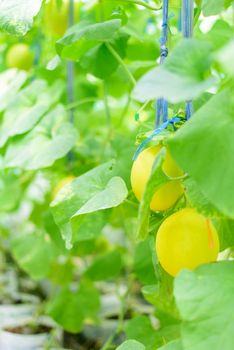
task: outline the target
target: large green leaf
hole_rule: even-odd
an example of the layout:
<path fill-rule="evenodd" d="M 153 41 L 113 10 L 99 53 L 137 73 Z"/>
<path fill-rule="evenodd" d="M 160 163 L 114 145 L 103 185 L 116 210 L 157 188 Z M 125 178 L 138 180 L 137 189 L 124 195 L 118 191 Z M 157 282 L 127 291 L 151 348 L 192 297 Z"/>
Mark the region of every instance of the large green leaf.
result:
<path fill-rule="evenodd" d="M 117 348 L 116 350 L 145 350 L 145 346 L 141 343 L 135 340 L 128 340 L 126 341 L 118 347 Z"/>
<path fill-rule="evenodd" d="M 22 195 L 21 190 L 20 181 L 16 174 L 10 172 L 7 174 L 2 173 L 0 176 L 0 210 L 3 211 L 9 211 L 15 209 L 15 207 L 19 204 L 21 195 Z"/>
<path fill-rule="evenodd" d="M 162 345 L 166 342 L 179 337 L 178 330 L 179 329 L 178 325 L 168 325 L 159 329 L 155 329 L 152 324 L 149 317 L 145 316 L 136 316 L 127 322 L 125 328 L 126 333 L 128 338 L 136 340 L 145 345 L 146 350 L 153 350 L 158 349 L 158 347 Z"/>
<path fill-rule="evenodd" d="M 100 307 L 99 293 L 95 288 L 90 282 L 82 281 L 78 289 L 67 287 L 62 288 L 54 298 L 48 303 L 47 311 L 52 318 L 60 325 L 66 330 L 73 333 L 78 333 L 82 328 L 86 319 L 96 319 L 96 317 Z"/>
<path fill-rule="evenodd" d="M 13 240 L 11 245 L 14 258 L 21 268 L 27 272 L 31 277 L 35 279 L 39 279 L 43 278 L 47 276 L 50 270 L 52 260 L 56 257 L 56 247 L 52 243 L 49 237 L 41 233 L 35 233 L 31 234 L 21 235 Z"/>
<path fill-rule="evenodd" d="M 180 339 L 178 340 L 176 340 L 168 343 L 164 346 L 159 348 L 158 350 L 185 350 L 182 345 L 182 343 Z"/>
<path fill-rule="evenodd" d="M 17 1 L 19 0 L 0 0 L 0 28 L 10 34 L 19 35 L 21 36 L 26 34 L 31 27 L 33 23 L 33 19 L 39 11 L 43 0 L 23 0 Z"/>
<path fill-rule="evenodd" d="M 219 13 L 223 10 L 225 0 L 203 0 L 202 3 L 202 10 L 204 15 L 207 16 L 215 15 Z"/>
<path fill-rule="evenodd" d="M 11 142 L 7 149 L 4 162 L 5 168 L 19 167 L 28 170 L 33 170 L 50 166 L 58 159 L 64 157 L 70 150 L 77 140 L 77 133 L 73 126 L 70 123 L 66 122 L 66 112 L 63 106 L 59 105 L 44 117 L 33 130 L 24 136 L 17 138 Z"/>
<path fill-rule="evenodd" d="M 129 339 L 134 339 L 140 342 L 145 345 L 146 350 L 153 350 L 156 348 L 157 342 L 157 333 L 155 329 L 153 327 L 150 320 L 147 316 L 136 316 L 127 322 L 125 327 L 125 331 Z"/>
<path fill-rule="evenodd" d="M 176 103 L 185 100 L 196 98 L 203 92 L 213 85 L 215 80 L 209 74 L 211 59 L 209 45 L 205 42 L 192 39 L 187 39 L 180 42 L 175 48 L 172 53 L 165 62 L 163 66 L 152 69 L 139 80 L 133 92 L 133 97 L 140 101 L 152 100 L 163 96 L 172 102 Z"/>
<path fill-rule="evenodd" d="M 77 60 L 87 51 L 92 47 L 99 43 L 112 39 L 121 26 L 121 19 L 114 19 L 105 22 L 92 24 L 92 23 L 82 22 L 74 26 L 67 31 L 64 36 L 58 41 L 56 46 L 58 54 L 64 57 L 72 59 Z"/>
<path fill-rule="evenodd" d="M 0 82 L 1 86 L 0 95 L 0 111 L 2 112 L 15 97 L 16 94 L 21 87 L 23 85 L 27 78 L 27 73 L 23 71 L 19 71 L 16 69 L 9 69 L 0 74 Z"/>
<path fill-rule="evenodd" d="M 182 344 L 184 349 L 199 350 L 209 349 L 218 350 L 222 349 L 227 350 L 233 349 L 234 345 L 233 335 L 234 329 L 234 301 L 233 297 L 234 289 L 234 276 L 233 272 L 234 266 L 234 261 L 227 261 L 223 262 L 205 265 L 193 272 L 185 270 L 178 275 L 175 280 L 175 285 L 174 292 L 177 304 L 183 321 L 181 327 L 181 332 Z"/>
<path fill-rule="evenodd" d="M 224 10 L 224 8 L 230 6 L 232 2 L 232 0 L 202 0 L 202 10 L 204 15 L 207 16 L 217 15 L 218 14 Z"/>
<path fill-rule="evenodd" d="M 137 246 L 135 250 L 134 259 L 134 266 L 133 270 L 137 277 L 142 283 L 147 284 L 151 284 L 155 282 L 155 274 L 152 260 L 152 256 L 149 244 L 149 240 L 145 240 L 145 241 L 140 242 Z"/>
<path fill-rule="evenodd" d="M 9 137 L 22 134 L 30 130 L 42 117 L 53 103 L 59 99 L 61 92 L 60 84 L 55 84 L 53 87 L 49 88 L 46 81 L 40 80 L 35 80 L 19 93 L 15 97 L 11 102 L 6 111 L 4 115 L 3 120 L 0 131 L 0 148 L 5 144 Z M 40 94 L 37 92 L 40 91 Z"/>
<path fill-rule="evenodd" d="M 234 247 L 234 220 L 230 220 L 225 218 L 223 218 L 219 220 L 215 220 L 215 224 L 217 228 L 218 234 L 219 232 L 220 247 L 220 251 L 222 251 L 227 248 Z"/>
<path fill-rule="evenodd" d="M 161 281 L 154 285 L 147 285 L 142 288 L 142 293 L 145 299 L 146 300 L 150 303 L 154 305 L 159 310 L 171 315 L 176 318 L 178 318 L 178 312 L 176 308 L 174 299 L 172 291 L 172 283 L 170 280 L 166 281 L 168 277 L 163 275 L 164 280 L 163 278 Z"/>
<path fill-rule="evenodd" d="M 234 176 L 234 141 L 233 137 L 234 131 L 234 102 L 232 90 L 227 89 L 219 93 L 208 101 L 180 130 L 178 130 L 173 138 L 168 139 L 168 144 L 172 155 L 181 168 L 187 172 L 196 183 L 199 189 L 210 202 L 223 213 L 230 217 L 234 218 L 234 184 L 233 180 Z"/>
<path fill-rule="evenodd" d="M 233 30 L 231 26 L 226 21 L 219 19 L 221 20 L 217 20 L 211 29 L 208 33 L 204 35 L 203 33 L 202 37 L 211 43 L 214 50 L 217 50 L 229 42 L 233 37 Z"/>
<path fill-rule="evenodd" d="M 112 280 L 116 278 L 120 273 L 122 269 L 122 258 L 120 253 L 117 249 L 113 251 L 109 252 L 106 254 L 97 258 L 85 272 L 85 276 L 89 277 L 92 281 L 96 281 L 112 279 Z"/>
<path fill-rule="evenodd" d="M 95 222 L 92 218 L 89 221 L 89 215 L 96 216 L 95 212 L 117 206 L 124 201 L 128 193 L 124 181 L 119 177 L 115 177 L 116 171 L 111 162 L 95 168 L 81 176 L 65 186 L 51 204 L 52 212 L 55 220 L 60 229 L 63 237 L 66 241 L 68 245 L 76 240 L 77 240 L 77 232 L 80 228 L 82 234 L 82 226 L 87 219 L 88 225 Z"/>
<path fill-rule="evenodd" d="M 74 217 L 79 215 L 91 213 L 100 210 L 102 210 L 118 206 L 121 203 L 125 200 L 128 194 L 128 191 L 124 181 L 119 177 L 114 177 L 110 179 L 105 188 L 101 189 L 86 202 L 73 216 Z"/>
<path fill-rule="evenodd" d="M 87 71 L 97 77 L 101 79 L 104 79 L 108 77 L 117 69 L 118 65 L 118 63 L 108 49 L 105 44 L 100 44 L 92 48 L 82 57 L 80 62 L 82 67 Z"/>
<path fill-rule="evenodd" d="M 204 195 L 199 189 L 195 182 L 190 178 L 188 178 L 184 180 L 185 192 L 186 198 L 190 206 L 194 207 L 201 213 L 205 216 L 208 217 L 218 217 L 220 216 L 220 212 L 218 210 L 214 205 L 210 203 Z"/>
<path fill-rule="evenodd" d="M 95 239 L 101 234 L 103 229 L 106 224 L 109 217 L 110 211 L 108 210 L 97 210 L 99 211 L 89 213 L 84 215 L 72 217 L 67 225 L 59 226 L 60 232 L 65 241 L 67 249 L 72 246 L 73 242 L 81 242 L 86 240 Z"/>
<path fill-rule="evenodd" d="M 219 51 L 218 52 L 216 56 L 217 58 L 217 60 L 221 65 L 226 73 L 233 77 L 234 75 L 234 67 L 232 59 L 234 51 L 234 40 L 232 40 Z"/>
<path fill-rule="evenodd" d="M 109 211 L 107 210 L 102 210 L 96 212 L 90 213 L 87 215 L 82 215 L 82 217 L 78 216 L 71 219 L 71 228 L 72 232 L 73 242 L 81 242 L 83 241 L 97 238 L 102 232 L 103 227 L 105 226 L 109 216 Z M 68 236 L 67 236 L 70 231 L 70 230 L 66 231 L 66 235 L 64 237 L 63 234 L 63 227 L 62 229 L 60 225 L 60 232 L 62 233 L 62 237 L 67 241 Z"/>
<path fill-rule="evenodd" d="M 104 79 L 109 78 L 110 75 L 116 70 L 119 65 L 119 63 L 106 46 L 105 43 L 102 43 L 92 48 L 81 58 L 80 63 L 82 67 L 92 74 L 99 78 Z M 125 56 L 128 36 L 124 35 L 119 35 L 112 41 L 112 45 L 120 56 L 123 58 Z"/>

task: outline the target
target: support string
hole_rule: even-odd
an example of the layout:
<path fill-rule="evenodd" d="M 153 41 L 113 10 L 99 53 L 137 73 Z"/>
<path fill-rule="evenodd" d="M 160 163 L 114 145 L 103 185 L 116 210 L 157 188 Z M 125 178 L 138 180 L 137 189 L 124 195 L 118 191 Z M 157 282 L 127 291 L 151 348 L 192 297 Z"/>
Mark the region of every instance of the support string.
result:
<path fill-rule="evenodd" d="M 182 121 L 182 120 L 179 116 L 175 116 L 169 120 L 166 121 L 153 131 L 149 137 L 140 144 L 135 153 L 133 157 L 134 162 L 135 161 L 143 149 L 157 136 L 170 125 L 172 125 L 175 131 L 176 127 L 175 128 L 176 123 L 178 123 Z"/>
<path fill-rule="evenodd" d="M 168 42 L 168 18 L 169 0 L 164 0 L 163 3 L 163 8 L 162 6 L 163 13 L 162 32 L 160 40 L 160 64 L 162 65 L 168 55 L 167 40 Z M 159 98 L 156 103 L 156 127 L 160 127 L 159 126 L 161 122 L 161 118 L 163 123 L 167 121 L 168 117 L 168 101 L 163 98 Z"/>
<path fill-rule="evenodd" d="M 193 34 L 193 23 L 194 5 L 194 1 L 192 0 L 182 0 L 182 30 L 184 38 L 191 38 Z M 186 118 L 187 120 L 191 118 L 193 111 L 193 106 L 192 101 L 187 101 L 186 104 L 185 108 L 185 112 Z"/>

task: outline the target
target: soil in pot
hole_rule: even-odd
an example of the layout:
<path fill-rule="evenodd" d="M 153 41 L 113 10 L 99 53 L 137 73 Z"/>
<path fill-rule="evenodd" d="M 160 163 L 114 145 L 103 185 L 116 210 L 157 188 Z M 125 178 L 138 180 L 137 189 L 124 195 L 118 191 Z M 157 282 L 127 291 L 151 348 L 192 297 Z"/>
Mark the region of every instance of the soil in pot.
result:
<path fill-rule="evenodd" d="M 32 335 L 45 333 L 49 333 L 52 329 L 53 328 L 43 325 L 39 325 L 28 324 L 21 326 L 9 327 L 5 327 L 4 330 L 5 331 L 16 334 L 27 335 Z"/>
<path fill-rule="evenodd" d="M 34 350 L 43 347 L 49 341 L 52 328 L 48 325 L 41 322 L 36 323 L 33 319 L 26 321 L 22 321 L 18 320 L 7 325 L 3 327 L 0 336 L 0 349 L 9 350 Z"/>

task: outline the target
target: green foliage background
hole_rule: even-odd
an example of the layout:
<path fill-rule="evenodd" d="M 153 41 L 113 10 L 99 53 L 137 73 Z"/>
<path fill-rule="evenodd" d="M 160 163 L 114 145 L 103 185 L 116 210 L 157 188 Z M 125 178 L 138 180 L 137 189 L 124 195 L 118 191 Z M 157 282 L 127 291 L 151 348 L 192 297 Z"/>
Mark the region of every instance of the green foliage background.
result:
<path fill-rule="evenodd" d="M 0 63 L 0 209 L 1 251 L 11 255 L 18 266 L 37 282 L 47 281 L 50 290 L 44 311 L 68 332 L 79 333 L 89 324 L 99 324 L 104 321 L 100 315 L 102 304 L 101 284 L 112 285 L 120 301 L 117 326 L 113 336 L 109 341 L 110 347 L 115 336 L 122 334 L 124 341 L 117 350 L 221 350 L 234 349 L 233 324 L 234 261 L 232 261 L 234 240 L 234 83 L 233 57 L 234 53 L 233 18 L 234 6 L 232 0 L 197 0 L 194 15 L 194 38 L 185 40 L 178 29 L 180 1 L 170 1 L 169 58 L 159 67 L 161 19 L 161 1 L 107 0 L 81 2 L 79 20 L 61 37 L 55 37 L 47 32 L 44 20 L 45 4 L 40 0 L 12 0 L 8 2 L 0 1 L 1 54 Z M 167 131 L 159 135 L 186 176 L 183 180 L 186 189 L 185 196 L 171 211 L 160 214 L 150 212 L 149 204 L 155 189 L 168 180 L 160 167 L 166 153 L 161 151 L 139 208 L 130 186 L 130 172 L 135 148 L 155 127 L 155 99 L 163 96 L 169 100 L 170 117 L 176 114 L 184 115 L 184 101 L 194 99 L 194 116 L 175 132 Z M 226 260 L 200 267 L 195 271 L 182 271 L 173 281 L 159 266 L 154 246 L 157 229 L 164 218 L 185 205 L 191 205 L 214 221 L 220 236 L 221 248 Z M 7 49 L 18 42 L 26 42 L 36 57 L 31 72 L 8 69 L 6 59 Z M 55 195 L 54 190 L 59 181 L 71 174 L 75 178 Z M 73 63 L 74 73 L 71 83 L 67 82 L 68 60 Z M 67 95 L 68 83 L 73 85 L 74 97 L 69 99 Z M 150 309 L 141 308 L 146 302 Z M 121 292 L 121 286 L 125 286 L 125 293 Z M 108 342 L 102 349 L 109 349 Z"/>

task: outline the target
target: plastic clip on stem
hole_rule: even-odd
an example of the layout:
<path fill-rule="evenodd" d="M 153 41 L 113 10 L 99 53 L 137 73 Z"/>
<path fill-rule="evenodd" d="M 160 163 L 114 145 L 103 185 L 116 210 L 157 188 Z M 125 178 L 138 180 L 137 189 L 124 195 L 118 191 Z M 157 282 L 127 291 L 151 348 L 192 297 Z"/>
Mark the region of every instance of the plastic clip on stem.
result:
<path fill-rule="evenodd" d="M 163 63 L 168 54 L 167 44 L 168 36 L 168 18 L 169 0 L 163 0 L 163 8 L 162 6 L 163 13 L 162 34 L 160 40 L 160 64 L 164 64 Z M 161 122 L 161 115 L 162 117 L 162 121 L 163 123 L 167 121 L 168 117 L 168 101 L 163 98 L 159 98 L 156 103 L 156 108 L 157 112 L 156 113 L 156 127 L 160 127 L 159 126 Z"/>
<path fill-rule="evenodd" d="M 182 30 L 184 38 L 191 38 L 193 34 L 193 23 L 194 5 L 194 1 L 192 0 L 182 0 Z M 187 101 L 186 104 L 186 112 L 185 112 L 187 120 L 191 118 L 193 110 L 193 108 L 192 101 Z"/>

